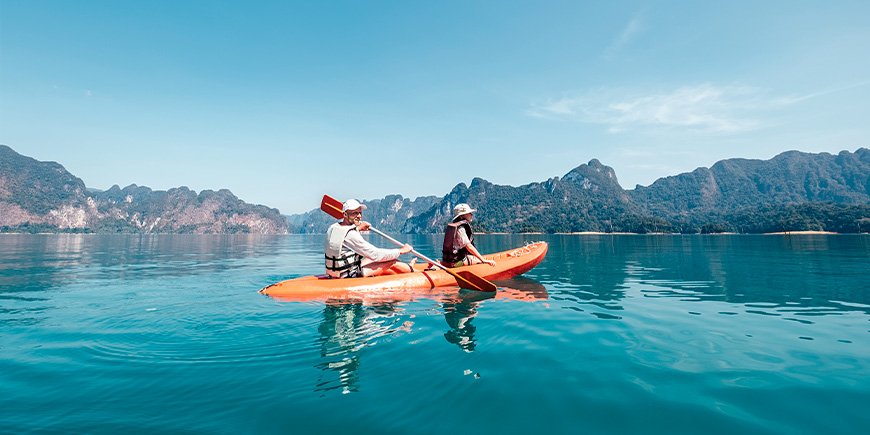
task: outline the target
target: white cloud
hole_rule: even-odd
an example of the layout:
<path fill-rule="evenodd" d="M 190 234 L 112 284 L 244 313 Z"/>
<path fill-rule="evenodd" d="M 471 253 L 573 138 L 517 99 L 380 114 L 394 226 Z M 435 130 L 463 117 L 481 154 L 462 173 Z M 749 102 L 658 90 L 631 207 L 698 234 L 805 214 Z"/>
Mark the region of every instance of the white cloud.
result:
<path fill-rule="evenodd" d="M 668 129 L 713 134 L 733 134 L 765 128 L 773 124 L 777 112 L 809 100 L 870 85 L 870 81 L 862 81 L 799 95 L 775 95 L 767 90 L 745 86 L 704 84 L 685 86 L 669 90 L 654 92 L 640 92 L 623 89 L 607 88 L 532 104 L 526 113 L 533 117 L 604 125 L 609 133 L 639 130 L 646 131 Z"/>
<path fill-rule="evenodd" d="M 641 93 L 612 89 L 607 89 L 535 104 L 527 111 L 528 115 L 541 118 L 569 120 L 605 125 L 613 133 L 636 129 L 668 128 L 713 133 L 734 133 L 752 130 L 764 126 L 762 116 L 764 112 L 796 102 L 801 99 L 770 98 L 764 91 L 753 88 L 738 86 L 718 86 L 710 84 L 679 87 L 673 90 L 654 93 Z"/>
<path fill-rule="evenodd" d="M 821 97 L 845 91 L 870 85 L 870 80 L 839 86 L 808 94 L 796 96 L 790 96 L 782 97 L 776 100 L 780 105 L 788 105 L 797 103 L 814 98 Z"/>
<path fill-rule="evenodd" d="M 612 59 L 616 54 L 620 52 L 622 48 L 630 43 L 636 35 L 640 33 L 643 29 L 643 22 L 639 16 L 634 16 L 627 24 L 619 34 L 604 51 L 604 57 L 607 59 Z"/>

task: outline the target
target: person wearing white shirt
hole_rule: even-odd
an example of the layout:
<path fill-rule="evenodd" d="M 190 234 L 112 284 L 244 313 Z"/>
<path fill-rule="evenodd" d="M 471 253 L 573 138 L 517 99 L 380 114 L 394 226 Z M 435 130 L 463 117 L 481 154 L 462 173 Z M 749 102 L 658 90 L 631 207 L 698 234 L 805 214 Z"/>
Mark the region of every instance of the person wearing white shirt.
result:
<path fill-rule="evenodd" d="M 397 249 L 389 249 L 379 248 L 366 241 L 359 232 L 368 230 L 372 225 L 362 220 L 362 213 L 367 207 L 354 199 L 349 199 L 342 205 L 343 219 L 330 226 L 326 234 L 325 253 L 326 273 L 333 278 L 343 278 L 395 274 L 413 272 L 413 265 L 397 261 L 401 254 L 405 254 L 413 250 L 412 246 L 407 244 Z"/>

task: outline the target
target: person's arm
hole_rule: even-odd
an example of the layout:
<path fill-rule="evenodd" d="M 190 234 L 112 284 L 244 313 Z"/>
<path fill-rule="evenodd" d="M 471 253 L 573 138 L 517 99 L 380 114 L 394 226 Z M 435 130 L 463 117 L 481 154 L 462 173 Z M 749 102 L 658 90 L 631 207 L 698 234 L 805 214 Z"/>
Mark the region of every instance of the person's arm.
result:
<path fill-rule="evenodd" d="M 467 246 L 468 252 L 479 259 L 484 263 L 488 264 L 492 266 L 495 266 L 496 262 L 493 260 L 488 260 L 484 259 L 482 255 L 479 253 L 474 245 L 469 243 Z"/>
<path fill-rule="evenodd" d="M 350 231 L 345 239 L 345 246 L 373 262 L 379 262 L 393 260 L 398 258 L 402 254 L 411 251 L 410 246 L 406 245 L 399 249 L 385 249 L 376 247 L 364 239 L 358 231 Z M 405 250 L 406 247 L 410 248 Z"/>
<path fill-rule="evenodd" d="M 472 255 L 476 257 L 482 262 L 493 266 L 496 264 L 494 260 L 485 260 L 473 244 L 471 244 L 469 239 L 464 228 L 459 228 L 457 232 L 459 240 L 460 245 L 460 249 L 463 247 L 467 248 L 468 252 Z"/>

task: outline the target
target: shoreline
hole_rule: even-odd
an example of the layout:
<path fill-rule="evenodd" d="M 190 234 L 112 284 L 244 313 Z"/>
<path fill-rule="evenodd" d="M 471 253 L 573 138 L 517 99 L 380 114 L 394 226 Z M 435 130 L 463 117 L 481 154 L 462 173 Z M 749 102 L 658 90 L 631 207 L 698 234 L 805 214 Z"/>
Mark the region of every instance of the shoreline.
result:
<path fill-rule="evenodd" d="M 829 235 L 844 234 L 848 233 L 841 233 L 825 231 L 783 231 L 783 232 L 761 233 L 767 235 L 794 235 L 815 234 Z M 867 234 L 865 233 L 853 233 L 856 234 Z M 851 232 L 847 234 L 852 234 Z"/>

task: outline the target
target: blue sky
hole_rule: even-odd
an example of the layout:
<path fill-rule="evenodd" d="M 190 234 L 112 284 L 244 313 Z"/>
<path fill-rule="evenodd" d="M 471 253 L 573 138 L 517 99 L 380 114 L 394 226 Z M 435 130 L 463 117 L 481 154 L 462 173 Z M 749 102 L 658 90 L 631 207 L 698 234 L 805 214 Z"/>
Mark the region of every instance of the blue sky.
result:
<path fill-rule="evenodd" d="M 785 150 L 833 153 L 870 146 L 870 1 L 599 2 L 559 1 L 92 1 L 0 0 L 0 142 L 37 159 L 59 162 L 93 188 L 138 184 L 161 190 L 184 185 L 196 190 L 228 188 L 245 201 L 273 206 L 288 214 L 317 208 L 322 194 L 371 200 L 394 192 L 410 197 L 445 194 L 458 183 L 481 177 L 497 184 L 520 185 L 562 175 L 594 158 L 615 169 L 621 185 L 627 189 L 733 157 L 768 159 Z"/>

